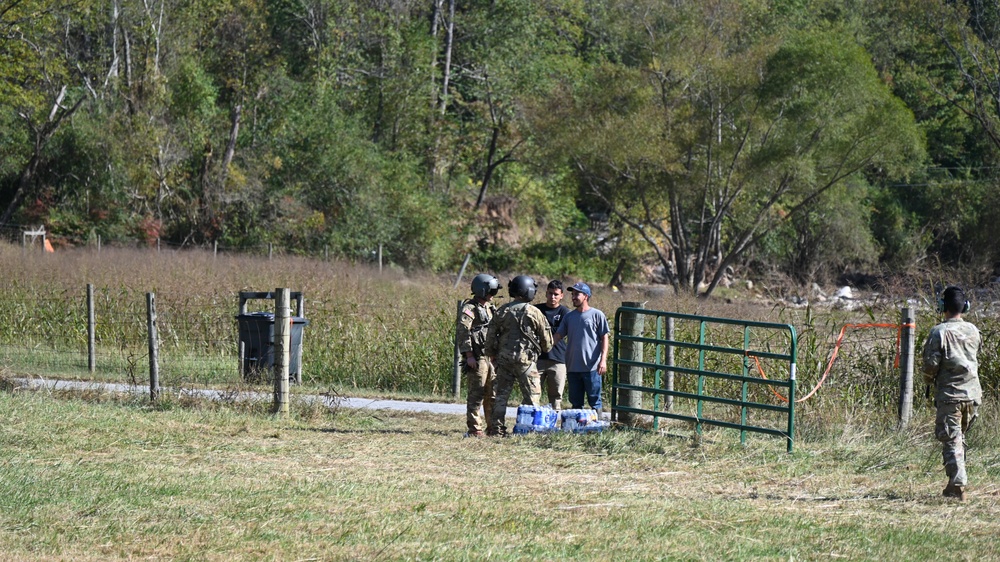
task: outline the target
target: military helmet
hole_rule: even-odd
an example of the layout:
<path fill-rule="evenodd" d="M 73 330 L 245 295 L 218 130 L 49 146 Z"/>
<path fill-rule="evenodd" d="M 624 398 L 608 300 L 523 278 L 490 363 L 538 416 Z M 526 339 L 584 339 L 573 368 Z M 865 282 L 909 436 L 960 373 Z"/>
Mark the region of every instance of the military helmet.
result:
<path fill-rule="evenodd" d="M 498 279 L 488 274 L 482 273 L 475 276 L 471 283 L 472 294 L 480 298 L 485 299 L 497 293 L 500 287 Z"/>
<path fill-rule="evenodd" d="M 532 300 L 536 294 L 537 286 L 533 278 L 524 275 L 520 275 L 513 278 L 508 285 L 508 292 L 511 298 L 523 298 L 528 301 Z"/>

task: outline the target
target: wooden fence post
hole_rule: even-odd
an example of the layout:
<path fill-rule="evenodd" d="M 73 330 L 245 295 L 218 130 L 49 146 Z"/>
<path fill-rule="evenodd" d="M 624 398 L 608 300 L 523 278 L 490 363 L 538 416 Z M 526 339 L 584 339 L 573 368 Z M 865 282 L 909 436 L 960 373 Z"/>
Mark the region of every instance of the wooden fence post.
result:
<path fill-rule="evenodd" d="M 291 329 L 290 292 L 288 288 L 277 288 L 275 292 L 274 337 L 274 412 L 286 418 L 289 414 L 289 374 Z"/>
<path fill-rule="evenodd" d="M 94 295 L 94 288 L 93 284 L 87 284 L 87 306 L 88 322 L 87 326 L 88 342 L 88 369 L 89 373 L 94 374 L 96 367 L 96 321 Z"/>
<path fill-rule="evenodd" d="M 643 336 L 645 315 L 634 312 L 623 312 L 621 316 L 621 326 L 618 332 L 624 335 L 639 337 Z M 621 341 L 619 356 L 621 360 L 643 362 L 643 343 L 631 341 Z M 627 408 L 642 409 L 642 391 L 620 389 L 618 399 L 618 404 Z M 643 367 L 628 366 L 619 370 L 622 384 L 638 386 L 643 386 Z M 632 412 L 618 412 L 617 421 L 629 425 L 635 425 L 640 416 Z M 644 303 L 636 302 L 623 302 L 621 306 L 629 308 L 644 308 Z"/>
<path fill-rule="evenodd" d="M 900 359 L 899 363 L 900 375 L 900 389 L 898 411 L 900 429 L 905 429 L 909 423 L 912 415 L 913 397 L 913 385 L 915 338 L 915 319 L 911 308 L 903 308 L 901 313 L 900 344 Z"/>
<path fill-rule="evenodd" d="M 149 361 L 150 393 L 150 401 L 156 402 L 160 393 L 158 366 L 158 340 L 156 320 L 155 299 L 155 294 L 151 292 L 146 293 Z"/>

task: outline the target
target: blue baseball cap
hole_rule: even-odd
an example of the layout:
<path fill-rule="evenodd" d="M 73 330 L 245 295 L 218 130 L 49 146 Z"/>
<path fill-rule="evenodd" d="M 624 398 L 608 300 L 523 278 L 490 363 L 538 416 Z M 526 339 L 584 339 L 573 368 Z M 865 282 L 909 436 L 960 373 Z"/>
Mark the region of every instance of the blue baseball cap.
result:
<path fill-rule="evenodd" d="M 577 292 L 585 294 L 588 298 L 592 295 L 590 287 L 585 283 L 581 282 L 577 282 L 569 288 L 570 291 Z"/>

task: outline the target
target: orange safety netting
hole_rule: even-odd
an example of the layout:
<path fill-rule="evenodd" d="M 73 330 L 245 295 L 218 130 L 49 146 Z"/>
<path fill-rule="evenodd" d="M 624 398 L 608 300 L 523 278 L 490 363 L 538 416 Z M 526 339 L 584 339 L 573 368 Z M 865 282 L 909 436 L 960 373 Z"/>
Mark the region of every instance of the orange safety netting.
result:
<path fill-rule="evenodd" d="M 897 330 L 896 350 L 896 354 L 894 362 L 894 367 L 899 368 L 900 347 L 902 331 L 904 327 L 914 329 L 916 324 L 898 324 L 873 323 L 869 324 L 845 324 L 842 328 L 836 342 L 827 366 L 820 380 L 814 388 L 804 396 L 795 400 L 796 404 L 802 402 L 814 395 L 824 383 L 830 372 L 841 347 L 847 328 L 861 329 L 862 328 L 892 328 Z M 764 371 L 757 356 L 752 356 L 755 362 L 758 371 L 764 380 L 769 380 Z M 769 385 L 768 387 L 774 395 L 784 402 L 788 402 L 788 398 L 783 396 L 775 390 Z"/>

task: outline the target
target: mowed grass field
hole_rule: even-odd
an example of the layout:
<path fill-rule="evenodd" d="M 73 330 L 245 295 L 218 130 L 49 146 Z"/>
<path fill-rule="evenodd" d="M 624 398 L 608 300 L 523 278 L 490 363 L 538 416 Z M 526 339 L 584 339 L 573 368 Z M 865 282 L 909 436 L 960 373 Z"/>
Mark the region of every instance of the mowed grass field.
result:
<path fill-rule="evenodd" d="M 801 441 L 790 456 L 778 439 L 753 438 L 743 447 L 731 431 L 707 431 L 697 445 L 686 428 L 672 427 L 663 434 L 615 430 L 595 435 L 533 435 L 501 439 L 464 439 L 462 417 L 327 409 L 296 405 L 289 420 L 266 415 L 266 406 L 168 402 L 152 409 L 140 399 L 8 391 L 0 394 L 0 556 L 4 560 L 505 560 L 987 560 L 1000 558 L 1000 453 L 971 439 L 969 500 L 962 504 L 939 496 L 943 485 L 939 449 L 929 432 L 931 419 L 919 417 L 907 432 L 846 427 L 837 436 Z M 991 410 L 983 421 L 996 422 Z"/>

